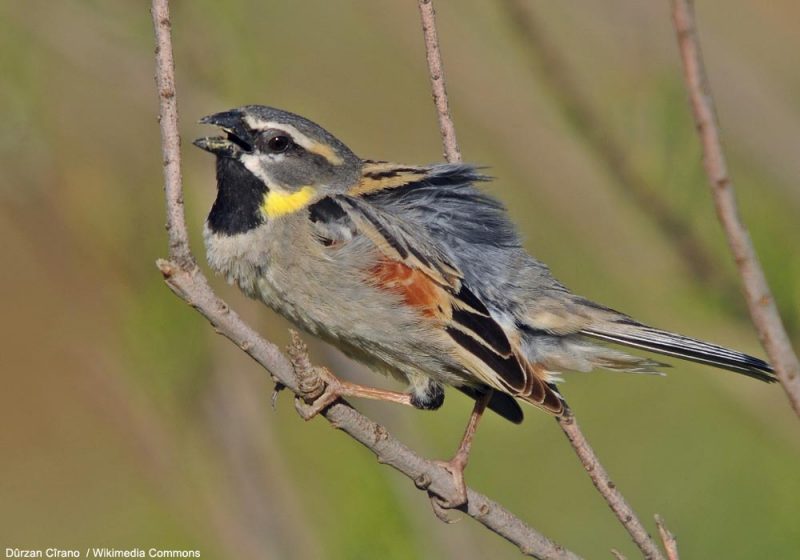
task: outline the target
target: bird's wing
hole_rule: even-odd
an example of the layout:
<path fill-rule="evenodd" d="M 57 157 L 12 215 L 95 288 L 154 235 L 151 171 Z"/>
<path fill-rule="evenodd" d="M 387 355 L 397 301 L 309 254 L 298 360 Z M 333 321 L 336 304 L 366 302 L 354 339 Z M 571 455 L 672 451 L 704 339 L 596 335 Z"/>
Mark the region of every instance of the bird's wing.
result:
<path fill-rule="evenodd" d="M 519 350 L 519 340 L 509 336 L 491 314 L 484 303 L 465 283 L 460 271 L 440 248 L 428 238 L 424 231 L 415 230 L 410 224 L 356 196 L 341 195 L 331 198 L 351 221 L 356 232 L 370 240 L 379 251 L 380 257 L 368 271 L 376 287 L 395 294 L 407 305 L 416 309 L 423 320 L 433 321 L 453 342 L 453 352 L 466 369 L 482 384 L 523 399 L 556 414 L 563 412 L 563 403 L 555 389 L 547 383 L 544 368 L 528 362 Z"/>
<path fill-rule="evenodd" d="M 414 232 L 411 226 L 400 219 L 395 217 L 356 197 L 342 196 L 335 198 L 355 225 L 356 229 L 372 241 L 379 249 L 389 262 L 402 264 L 423 274 L 440 285 L 449 287 L 457 291 L 461 285 L 462 273 L 450 263 L 450 259 L 434 244 L 428 241 L 424 236 Z"/>

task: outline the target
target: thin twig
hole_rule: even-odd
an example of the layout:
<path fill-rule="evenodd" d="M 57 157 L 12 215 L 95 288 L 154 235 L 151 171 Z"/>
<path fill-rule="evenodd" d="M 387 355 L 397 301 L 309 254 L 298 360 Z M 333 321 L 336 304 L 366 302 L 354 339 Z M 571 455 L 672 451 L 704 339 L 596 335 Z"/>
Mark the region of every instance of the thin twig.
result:
<path fill-rule="evenodd" d="M 660 515 L 655 515 L 655 519 L 656 523 L 662 543 L 667 554 L 668 560 L 680 560 L 678 550 L 676 537 L 667 528 L 663 519 Z"/>
<path fill-rule="evenodd" d="M 425 42 L 427 63 L 430 77 L 434 103 L 436 108 L 443 143 L 445 160 L 451 163 L 459 163 L 462 159 L 458 145 L 453 121 L 450 115 L 448 97 L 446 92 L 444 72 L 440 53 L 437 28 L 435 21 L 435 12 L 432 0 L 418 0 Z"/>
<path fill-rule="evenodd" d="M 746 301 L 761 342 L 795 412 L 800 416 L 800 363 L 792 347 L 748 232 L 739 215 L 733 184 L 728 172 L 726 160 L 722 148 L 714 103 L 706 76 L 697 34 L 693 5 L 690 0 L 672 0 L 672 14 L 684 71 L 684 75 L 699 136 L 702 144 L 704 165 L 714 200 L 718 217 L 723 227 L 741 277 Z"/>
<path fill-rule="evenodd" d="M 168 7 L 168 0 L 152 0 L 152 11 L 157 44 L 156 70 L 159 95 L 165 171 L 165 182 L 170 260 L 159 260 L 157 264 L 170 288 L 205 317 L 218 332 L 232 341 L 267 370 L 278 383 L 300 396 L 299 380 L 292 364 L 275 345 L 262 338 L 219 298 L 215 294 L 195 262 L 190 249 L 182 203 L 179 142 Z M 375 453 L 379 462 L 388 464 L 412 480 L 421 489 L 446 499 L 455 500 L 458 492 L 451 473 L 439 464 L 422 458 L 390 435 L 385 428 L 362 415 L 343 401 L 338 401 L 321 413 L 328 421 Z M 468 501 L 462 510 L 492 531 L 518 546 L 524 554 L 539 559 L 580 560 L 578 556 L 543 536 L 497 503 L 468 488 Z M 295 367 L 311 369 L 310 362 L 296 356 Z"/>
<path fill-rule="evenodd" d="M 611 481 L 578 425 L 573 414 L 570 412 L 557 420 L 594 484 L 641 551 L 648 560 L 664 560 L 663 555 L 621 493 Z M 425 40 L 434 98 L 439 116 L 445 147 L 457 145 L 451 118 L 449 114 L 447 95 L 444 89 L 443 70 L 438 48 L 438 42 L 432 0 L 419 0 L 419 4 Z M 460 160 L 460 153 L 456 150 L 457 160 L 447 159 L 451 162 Z"/>
<path fill-rule="evenodd" d="M 651 218 L 662 234 L 672 242 L 680 255 L 682 264 L 702 285 L 718 293 L 723 290 L 734 301 L 738 301 L 738 290 L 729 277 L 724 274 L 718 265 L 716 256 L 709 251 L 701 238 L 695 234 L 688 220 L 673 209 L 656 188 L 634 169 L 625 153 L 625 149 L 610 132 L 610 128 L 597 111 L 593 107 L 585 92 L 587 88 L 578 83 L 570 72 L 568 64 L 535 16 L 529 3 L 522 0 L 504 0 L 509 21 L 521 39 L 530 62 L 551 92 L 554 102 L 588 148 L 603 164 L 614 181 L 645 214 Z"/>
<path fill-rule="evenodd" d="M 178 131 L 178 116 L 173 53 L 171 37 L 171 27 L 168 1 L 154 1 L 151 8 L 156 42 L 156 82 L 159 98 L 159 119 L 161 136 L 164 182 L 168 213 L 166 226 L 169 237 L 169 257 L 187 269 L 196 265 L 190 250 L 183 206 L 181 163 L 180 154 L 180 137 Z"/>
<path fill-rule="evenodd" d="M 646 559 L 664 560 L 664 556 L 624 497 L 611 480 L 578 425 L 574 415 L 569 412 L 563 416 L 558 418 L 558 423 L 566 435 L 593 483 L 643 554 Z"/>

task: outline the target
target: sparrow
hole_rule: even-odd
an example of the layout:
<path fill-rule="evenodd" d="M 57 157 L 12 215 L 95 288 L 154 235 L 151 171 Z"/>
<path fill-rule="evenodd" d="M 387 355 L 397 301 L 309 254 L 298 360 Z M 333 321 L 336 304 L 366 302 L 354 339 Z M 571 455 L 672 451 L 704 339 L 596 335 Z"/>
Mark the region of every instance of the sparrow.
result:
<path fill-rule="evenodd" d="M 619 348 L 628 347 L 714 366 L 767 382 L 776 381 L 770 364 L 747 354 L 645 325 L 625 314 L 573 293 L 551 275 L 549 268 L 526 252 L 503 204 L 475 185 L 491 180 L 472 164 L 408 165 L 361 159 L 332 134 L 308 119 L 286 111 L 259 105 L 250 105 L 206 116 L 199 122 L 220 128 L 221 135 L 197 139 L 194 144 L 216 156 L 217 193 L 203 231 L 209 266 L 250 297 L 261 301 L 303 330 L 330 343 L 349 356 L 408 385 L 406 393 L 359 386 L 326 374 L 326 391 L 306 409 L 309 418 L 343 396 L 378 398 L 430 410 L 443 406 L 445 385 L 457 388 L 477 400 L 456 456 L 446 464 L 461 486 L 476 423 L 486 407 L 515 423 L 523 421 L 519 400 L 557 416 L 570 413 L 556 385 L 562 372 L 599 369 L 656 374 L 666 365 Z"/>

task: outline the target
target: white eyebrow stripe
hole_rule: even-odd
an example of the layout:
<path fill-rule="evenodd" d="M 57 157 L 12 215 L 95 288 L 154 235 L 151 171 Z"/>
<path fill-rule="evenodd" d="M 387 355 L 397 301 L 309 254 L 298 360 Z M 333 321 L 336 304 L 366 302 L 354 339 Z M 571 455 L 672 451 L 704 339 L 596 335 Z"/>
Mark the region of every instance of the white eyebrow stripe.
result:
<path fill-rule="evenodd" d="M 257 130 L 277 129 L 282 130 L 290 134 L 296 143 L 305 148 L 310 148 L 316 143 L 302 133 L 295 127 L 291 125 L 272 121 L 265 121 L 251 115 L 247 115 L 244 119 L 246 124 L 252 129 Z"/>
<path fill-rule="evenodd" d="M 272 121 L 267 121 L 251 115 L 245 115 L 243 120 L 251 129 L 258 130 L 276 129 L 285 131 L 291 135 L 295 143 L 306 149 L 308 151 L 320 155 L 334 165 L 341 165 L 344 161 L 334 149 L 328 146 L 310 138 L 291 125 Z"/>

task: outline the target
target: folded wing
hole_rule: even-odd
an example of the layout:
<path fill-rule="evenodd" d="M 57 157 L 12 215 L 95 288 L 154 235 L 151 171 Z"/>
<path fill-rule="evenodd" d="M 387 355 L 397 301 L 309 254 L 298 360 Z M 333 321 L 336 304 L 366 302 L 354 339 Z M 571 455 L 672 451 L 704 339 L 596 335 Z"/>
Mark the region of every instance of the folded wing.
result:
<path fill-rule="evenodd" d="M 510 338 L 477 295 L 463 282 L 463 276 L 442 251 L 400 219 L 352 196 L 337 196 L 335 200 L 347 214 L 359 232 L 372 241 L 380 251 L 381 257 L 369 272 L 377 287 L 398 295 L 405 304 L 418 310 L 421 317 L 436 323 L 453 343 L 452 351 L 478 384 L 521 398 L 554 414 L 563 413 L 564 404 L 554 387 L 546 382 L 547 375 L 543 367 L 528 362 L 519 349 L 519 341 Z"/>

